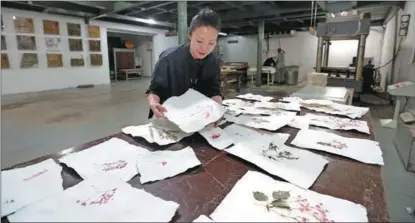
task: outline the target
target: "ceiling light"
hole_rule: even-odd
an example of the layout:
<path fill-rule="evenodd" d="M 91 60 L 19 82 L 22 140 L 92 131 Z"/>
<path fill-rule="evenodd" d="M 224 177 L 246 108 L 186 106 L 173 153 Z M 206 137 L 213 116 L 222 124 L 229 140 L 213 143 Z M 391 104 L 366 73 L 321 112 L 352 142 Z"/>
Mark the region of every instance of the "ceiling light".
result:
<path fill-rule="evenodd" d="M 333 14 L 332 12 L 331 15 L 334 19 L 335 15 L 334 12 Z"/>
<path fill-rule="evenodd" d="M 219 35 L 226 36 L 227 36 L 227 33 L 221 32 L 219 32 Z"/>
<path fill-rule="evenodd" d="M 348 13 L 346 11 L 342 11 L 341 14 L 341 16 L 346 16 Z"/>
<path fill-rule="evenodd" d="M 14 21 L 16 18 L 16 16 L 11 17 L 13 18 Z"/>
<path fill-rule="evenodd" d="M 147 20 L 148 24 L 155 24 L 156 22 L 154 19 L 150 18 Z"/>

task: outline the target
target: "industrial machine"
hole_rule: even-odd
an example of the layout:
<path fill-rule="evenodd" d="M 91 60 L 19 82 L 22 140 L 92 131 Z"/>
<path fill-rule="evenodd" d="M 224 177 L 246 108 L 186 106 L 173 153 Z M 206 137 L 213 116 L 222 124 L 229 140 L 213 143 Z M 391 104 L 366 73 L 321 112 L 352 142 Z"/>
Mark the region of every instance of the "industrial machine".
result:
<path fill-rule="evenodd" d="M 316 64 L 316 72 L 332 73 L 336 73 L 335 77 L 329 74 L 327 84 L 329 86 L 340 86 L 350 88 L 354 88 L 355 92 L 362 92 L 363 81 L 362 76 L 364 65 L 364 58 L 366 39 L 369 34 L 370 28 L 370 13 L 363 13 L 358 17 L 351 17 L 349 21 L 343 19 L 339 21 L 334 20 L 323 23 L 318 23 L 316 31 L 316 35 L 318 38 L 318 42 Z M 355 67 L 328 67 L 329 51 L 331 41 L 335 41 L 338 40 L 359 40 L 358 47 L 357 62 Z"/>
<path fill-rule="evenodd" d="M 395 84 L 387 86 L 387 92 L 391 95 L 396 97 L 395 107 L 394 112 L 393 119 L 381 119 L 380 121 L 382 125 L 383 126 L 389 128 L 396 128 L 398 121 L 398 119 L 402 109 L 402 102 L 403 98 L 411 97 L 415 97 L 415 83 L 411 81 L 405 81 L 403 82 L 399 82 Z"/>
<path fill-rule="evenodd" d="M 415 173 L 415 109 L 408 112 L 402 113 L 398 122 L 394 140 L 394 144 L 402 161 L 403 165 L 407 171 Z"/>

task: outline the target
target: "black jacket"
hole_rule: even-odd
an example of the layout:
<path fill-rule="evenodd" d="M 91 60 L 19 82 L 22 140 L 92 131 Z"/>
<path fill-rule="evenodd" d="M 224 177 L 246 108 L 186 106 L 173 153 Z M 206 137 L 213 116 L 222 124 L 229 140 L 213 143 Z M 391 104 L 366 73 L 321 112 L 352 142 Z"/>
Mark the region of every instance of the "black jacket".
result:
<path fill-rule="evenodd" d="M 162 52 L 158 61 L 155 66 L 152 76 L 151 84 L 145 94 L 157 94 L 160 98 L 160 104 L 164 103 L 164 101 L 173 96 L 179 96 L 185 93 L 190 87 L 209 97 L 220 95 L 220 65 L 218 60 L 212 53 L 200 60 L 196 60 L 191 56 L 189 44 L 185 44 L 168 49 Z M 153 114 L 151 110 L 150 111 L 149 118 L 151 118 Z"/>

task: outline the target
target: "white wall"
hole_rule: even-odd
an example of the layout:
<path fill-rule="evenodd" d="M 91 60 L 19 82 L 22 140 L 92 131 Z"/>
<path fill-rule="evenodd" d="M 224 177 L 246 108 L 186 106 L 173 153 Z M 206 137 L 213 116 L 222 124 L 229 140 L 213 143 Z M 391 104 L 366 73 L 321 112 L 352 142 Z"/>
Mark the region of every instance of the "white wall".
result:
<path fill-rule="evenodd" d="M 299 65 L 299 80 L 304 80 L 307 74 L 314 71 L 313 67 L 315 66 L 317 49 L 317 38 L 307 32 L 296 32 L 295 37 L 273 38 L 269 40 L 269 46 L 270 54 L 275 55 L 277 51 L 280 47 L 286 52 L 285 57 L 285 65 Z M 221 45 L 221 53 L 224 54 L 222 58 L 225 62 L 248 62 L 250 66 L 256 66 L 257 60 L 257 36 L 238 36 L 234 37 L 221 38 L 218 45 Z M 357 55 L 358 41 L 356 40 L 350 40 L 346 41 L 332 41 L 329 54 L 329 66 L 348 66 L 352 62 L 352 58 Z M 374 61 L 371 62 L 376 66 L 379 65 L 380 61 L 383 32 L 383 27 L 371 27 L 370 33 L 366 41 L 366 46 L 365 57 L 374 57 Z M 237 39 L 240 41 L 237 43 L 229 44 L 225 41 L 229 39 Z M 264 41 L 263 48 L 265 52 L 266 49 L 266 43 Z M 264 53 L 264 62 L 266 58 Z"/>
<path fill-rule="evenodd" d="M 398 20 L 398 28 L 400 25 L 400 19 L 401 15 L 405 14 L 409 14 L 411 15 L 409 28 L 407 36 L 403 38 L 400 48 L 395 61 L 395 66 L 393 71 L 391 70 L 392 66 L 388 65 L 385 71 L 383 79 L 388 79 L 387 75 L 392 75 L 391 82 L 389 83 L 385 82 L 386 85 L 392 84 L 396 82 L 409 80 L 415 82 L 415 64 L 409 62 L 415 52 L 415 1 L 407 1 L 404 10 L 400 9 L 397 16 Z M 387 24 L 385 33 L 386 33 L 383 44 L 383 48 L 386 49 L 382 54 L 382 59 L 384 58 L 385 63 L 389 61 L 392 57 L 393 45 L 393 37 L 395 30 L 395 22 L 393 17 Z M 415 107 L 415 99 L 412 98 L 407 105 L 409 109 Z M 398 36 L 397 41 L 397 46 L 399 43 L 401 38 L 402 37 Z"/>
<path fill-rule="evenodd" d="M 142 33 L 148 35 L 153 35 L 153 67 L 156 62 L 160 53 L 165 49 L 178 43 L 164 37 L 165 30 L 128 25 L 97 21 L 91 21 L 90 24 L 100 26 L 101 42 L 101 53 L 103 57 L 103 66 L 93 67 L 90 66 L 88 45 L 87 28 L 82 19 L 72 17 L 60 16 L 34 12 L 2 8 L 2 13 L 5 29 L 2 35 L 5 35 L 8 51 L 1 51 L 8 54 L 11 68 L 1 70 L 1 90 L 2 94 L 8 94 L 49 90 L 76 87 L 80 85 L 89 84 L 97 85 L 110 83 L 109 72 L 107 42 L 107 28 Z M 39 64 L 39 68 L 20 69 L 20 53 L 25 51 L 18 51 L 17 47 L 16 34 L 14 30 L 13 16 L 33 18 L 35 29 L 36 42 Z M 58 21 L 60 26 L 60 37 L 63 42 L 62 46 L 62 50 L 64 66 L 60 68 L 47 68 L 46 53 L 46 49 L 43 31 L 43 19 Z M 81 24 L 84 51 L 82 52 L 85 62 L 85 67 L 70 67 L 70 57 L 73 55 L 79 55 L 79 53 L 70 52 L 68 44 L 67 27 L 67 22 Z"/>

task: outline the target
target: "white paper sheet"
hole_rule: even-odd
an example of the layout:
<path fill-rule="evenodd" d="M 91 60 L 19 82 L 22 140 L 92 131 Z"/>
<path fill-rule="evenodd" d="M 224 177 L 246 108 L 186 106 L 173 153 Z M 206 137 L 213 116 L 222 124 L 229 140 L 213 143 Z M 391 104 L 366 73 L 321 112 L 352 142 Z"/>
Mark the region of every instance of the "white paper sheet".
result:
<path fill-rule="evenodd" d="M 74 169 L 83 179 L 87 179 L 97 174 L 102 174 L 106 176 L 110 175 L 123 181 L 128 181 L 136 175 L 138 174 L 137 163 L 137 157 L 150 152 L 150 151 L 142 147 L 136 146 L 118 138 L 111 138 L 111 139 L 85 150 L 62 157 L 59 161 Z"/>
<path fill-rule="evenodd" d="M 183 131 L 187 133 L 192 133 L 197 132 L 202 129 L 209 124 L 215 122 L 221 118 L 224 114 L 226 110 L 225 107 L 219 104 L 213 100 L 196 91 L 190 88 L 187 92 L 178 97 L 172 97 L 166 100 L 163 105 L 167 110 L 164 115 L 171 121 L 177 125 Z"/>
<path fill-rule="evenodd" d="M 299 129 L 308 129 L 310 124 L 310 118 L 306 116 L 296 116 L 288 125 L 288 126 Z"/>
<path fill-rule="evenodd" d="M 295 102 L 288 103 L 276 102 L 266 102 L 262 101 L 264 102 L 255 102 L 254 107 L 259 108 L 277 109 L 281 109 L 291 111 L 301 111 L 300 106 L 300 104 Z"/>
<path fill-rule="evenodd" d="M 206 128 L 198 132 L 208 141 L 208 142 L 211 146 L 219 150 L 222 150 L 228 147 L 234 143 L 234 142 L 231 137 L 229 137 L 225 131 L 218 127 L 214 128 Z"/>
<path fill-rule="evenodd" d="M 184 172 L 189 169 L 197 166 L 201 164 L 191 147 L 187 147 L 177 151 L 155 151 L 143 156 L 138 159 L 138 168 L 140 175 L 140 181 L 142 184 L 172 177 Z"/>
<path fill-rule="evenodd" d="M 223 129 L 227 134 L 230 138 L 232 138 L 234 142 L 241 142 L 253 140 L 253 139 L 261 141 L 262 140 L 268 140 L 269 136 L 273 140 L 279 142 L 283 144 L 289 139 L 290 135 L 291 134 L 283 133 L 274 133 L 262 130 L 252 129 L 248 128 L 248 127 L 236 124 L 232 124 Z"/>
<path fill-rule="evenodd" d="M 233 146 L 227 149 L 225 151 L 254 164 L 271 174 L 279 177 L 302 188 L 310 188 L 323 170 L 324 166 L 329 162 L 321 156 L 308 151 L 294 148 L 285 145 L 279 140 L 273 140 L 270 138 L 266 139 L 262 138 L 260 140 L 252 138 L 252 139 L 237 143 Z"/>
<path fill-rule="evenodd" d="M 222 101 L 222 104 L 228 106 L 226 107 L 237 108 L 241 108 L 254 107 L 254 103 L 250 101 L 247 101 L 239 99 L 226 99 Z"/>
<path fill-rule="evenodd" d="M 252 171 L 248 171 L 236 184 L 222 202 L 210 216 L 215 222 L 368 222 L 367 213 L 366 209 L 361 205 L 345 200 L 322 194 L 317 193 L 313 191 L 300 188 L 288 183 L 277 181 L 261 173 Z M 268 204 L 273 198 L 273 192 L 288 191 L 290 195 L 286 201 L 291 210 L 279 208 L 266 209 L 267 201 L 262 202 L 254 199 L 253 192 L 263 192 L 268 197 Z"/>
<path fill-rule="evenodd" d="M 311 125 L 323 127 L 332 129 L 349 130 L 356 130 L 370 135 L 370 132 L 369 127 L 366 121 L 350 119 L 348 118 L 341 118 L 332 116 L 322 115 L 317 115 L 308 113 L 308 114 L 304 115 L 310 119 L 310 123 Z"/>
<path fill-rule="evenodd" d="M 277 113 L 277 112 L 272 115 L 268 116 L 257 116 L 245 115 L 241 115 L 237 117 L 229 117 L 228 121 L 230 122 L 255 128 L 264 129 L 272 131 L 275 131 L 291 122 L 295 118 L 296 114 L 296 113 L 292 112 L 282 111 Z"/>
<path fill-rule="evenodd" d="M 199 217 L 192 221 L 195 222 L 214 222 L 213 220 L 208 217 L 204 215 L 200 215 Z"/>
<path fill-rule="evenodd" d="M 378 142 L 370 140 L 365 139 L 351 138 L 343 137 L 336 134 L 323 131 L 314 130 L 308 129 L 309 130 L 304 129 L 299 131 L 294 139 L 291 144 L 299 147 L 304 148 L 319 150 L 347 157 L 364 163 L 373 164 L 383 165 L 384 164 L 381 150 Z"/>
<path fill-rule="evenodd" d="M 170 222 L 179 207 L 178 203 L 161 199 L 141 189 L 137 189 L 126 183 L 119 181 L 115 178 L 101 177 L 96 177 L 83 181 L 52 198 L 39 202 L 20 211 L 8 217 L 11 222 L 80 222 Z"/>
<path fill-rule="evenodd" d="M 143 125 L 135 126 L 131 126 L 123 128 L 122 131 L 124 133 L 130 135 L 134 137 L 140 137 L 144 138 L 147 142 L 151 143 L 155 143 L 162 146 L 178 142 L 184 138 L 193 134 L 191 133 L 186 133 L 180 130 L 169 130 L 168 128 L 159 126 L 152 122 Z"/>
<path fill-rule="evenodd" d="M 290 102 L 295 102 L 300 103 L 300 106 L 308 109 L 329 114 L 346 116 L 353 119 L 357 118 L 361 118 L 364 115 L 369 111 L 369 108 L 365 107 L 361 107 L 336 103 L 329 100 L 322 100 L 316 99 L 302 100 L 301 98 L 295 97 L 286 97 L 282 99 L 281 100 L 281 101 Z"/>
<path fill-rule="evenodd" d="M 275 97 L 268 96 L 256 95 L 249 93 L 247 94 L 235 96 L 238 98 L 250 100 L 261 101 L 270 101 Z"/>
<path fill-rule="evenodd" d="M 34 203 L 38 201 L 62 192 L 63 190 L 61 173 L 62 167 L 53 160 L 48 158 L 47 160 L 26 167 L 7 170 L 1 172 L 1 196 L 2 204 L 1 209 L 2 213 L 2 217 L 10 214 L 18 210 Z"/>

